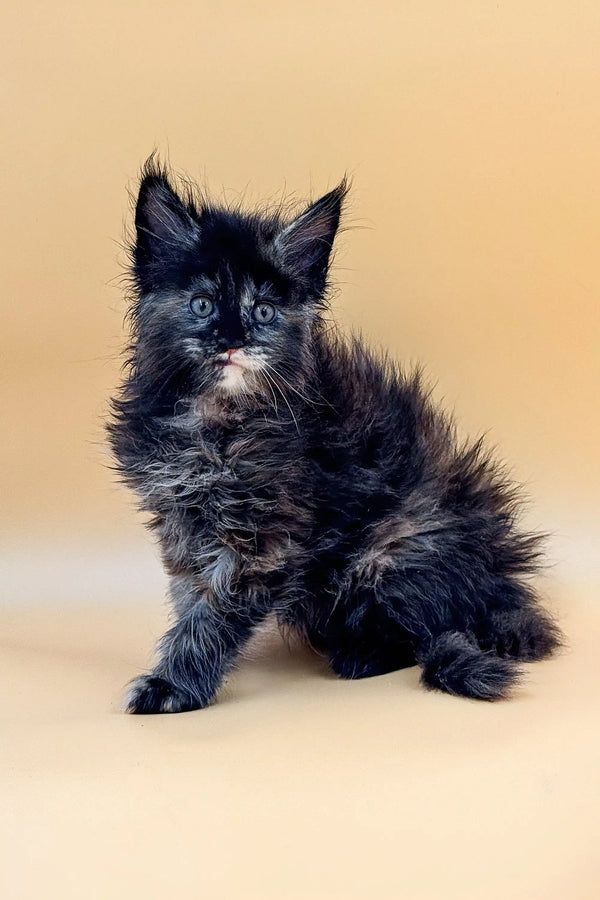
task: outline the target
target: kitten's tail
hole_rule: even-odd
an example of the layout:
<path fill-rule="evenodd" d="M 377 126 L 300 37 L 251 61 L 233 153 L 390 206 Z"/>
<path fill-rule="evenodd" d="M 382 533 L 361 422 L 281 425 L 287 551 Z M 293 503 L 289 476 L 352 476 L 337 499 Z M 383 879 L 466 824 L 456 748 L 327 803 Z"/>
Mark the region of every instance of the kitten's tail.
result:
<path fill-rule="evenodd" d="M 424 685 L 429 688 L 442 690 L 448 693 L 477 699 L 494 700 L 505 698 L 519 679 L 521 672 L 514 660 L 501 658 L 493 652 L 483 651 L 476 643 L 472 643 L 465 633 L 449 631 L 437 636 L 418 657 L 418 662 L 424 667 L 421 678 Z"/>

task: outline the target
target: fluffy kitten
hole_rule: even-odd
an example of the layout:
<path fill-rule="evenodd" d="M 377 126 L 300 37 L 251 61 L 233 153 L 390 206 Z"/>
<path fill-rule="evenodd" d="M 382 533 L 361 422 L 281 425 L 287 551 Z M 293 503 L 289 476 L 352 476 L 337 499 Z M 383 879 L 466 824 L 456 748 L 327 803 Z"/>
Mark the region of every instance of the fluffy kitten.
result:
<path fill-rule="evenodd" d="M 132 338 L 126 379 L 114 404 L 109 433 L 118 468 L 152 518 L 169 580 L 175 622 L 160 642 L 155 669 L 132 682 L 126 708 L 133 713 L 179 712 L 209 705 L 251 631 L 271 612 L 328 657 L 333 671 L 345 678 L 369 677 L 418 663 L 425 686 L 489 701 L 506 695 L 519 675 L 517 661 L 546 658 L 560 642 L 559 631 L 537 602 L 528 580 L 537 562 L 539 538 L 516 530 L 515 492 L 480 444 L 458 445 L 450 419 L 433 407 L 417 373 L 408 375 L 374 355 L 359 340 L 336 337 L 323 321 L 330 256 L 346 191 L 345 182 L 290 220 L 277 213 L 247 213 L 178 194 L 167 172 L 152 159 L 144 169 L 136 210 L 136 239 L 132 251 L 135 291 L 131 310 Z"/>

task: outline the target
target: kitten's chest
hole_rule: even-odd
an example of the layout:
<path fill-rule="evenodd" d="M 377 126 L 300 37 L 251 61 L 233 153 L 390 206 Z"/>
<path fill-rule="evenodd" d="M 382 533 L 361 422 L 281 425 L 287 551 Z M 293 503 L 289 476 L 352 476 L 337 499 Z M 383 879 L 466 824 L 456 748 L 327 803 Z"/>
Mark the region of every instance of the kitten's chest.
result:
<path fill-rule="evenodd" d="M 237 429 L 190 429 L 187 433 L 175 432 L 169 441 L 163 441 L 148 471 L 147 506 L 153 512 L 165 563 L 172 575 L 194 572 L 197 587 L 220 602 L 243 585 L 256 589 L 275 578 L 300 554 L 312 526 L 313 508 L 306 482 L 302 447 L 263 418 L 254 429 L 250 425 Z"/>
<path fill-rule="evenodd" d="M 199 531 L 221 536 L 230 544 L 236 538 L 246 542 L 255 535 L 265 517 L 276 508 L 281 485 L 270 460 L 269 447 L 253 432 L 211 428 L 195 430 L 164 446 L 159 456 L 153 461 L 149 475 L 148 487 L 155 505 L 165 514 L 183 517 Z"/>
<path fill-rule="evenodd" d="M 197 585 L 219 603 L 243 584 L 254 585 L 281 569 L 288 559 L 291 545 L 289 528 L 282 523 L 281 479 L 276 479 L 265 456 L 269 450 L 247 432 L 213 434 L 194 435 L 187 445 L 183 445 L 163 463 L 162 494 L 161 502 L 165 511 L 159 528 L 164 558 L 173 573 L 191 569 L 196 573 Z"/>

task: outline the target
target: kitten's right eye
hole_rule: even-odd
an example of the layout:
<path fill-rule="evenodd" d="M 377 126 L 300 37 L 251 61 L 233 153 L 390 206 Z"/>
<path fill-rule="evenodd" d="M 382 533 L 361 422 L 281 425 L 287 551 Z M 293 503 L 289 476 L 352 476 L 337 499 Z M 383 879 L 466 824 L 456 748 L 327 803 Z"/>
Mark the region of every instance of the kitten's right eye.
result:
<path fill-rule="evenodd" d="M 198 317 L 205 319 L 211 316 L 214 309 L 214 302 L 205 296 L 196 296 L 191 299 L 190 304 L 191 311 Z"/>

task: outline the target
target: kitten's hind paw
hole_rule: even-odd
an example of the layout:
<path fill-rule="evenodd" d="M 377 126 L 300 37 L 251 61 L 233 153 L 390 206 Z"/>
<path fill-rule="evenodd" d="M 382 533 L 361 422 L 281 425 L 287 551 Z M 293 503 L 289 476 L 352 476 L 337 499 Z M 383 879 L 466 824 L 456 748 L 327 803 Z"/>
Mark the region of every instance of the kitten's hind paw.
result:
<path fill-rule="evenodd" d="M 333 672 L 344 679 L 359 679 L 377 676 L 415 665 L 416 661 L 413 646 L 405 641 L 385 650 L 366 652 L 349 651 L 344 649 L 335 650 L 329 657 L 329 663 Z"/>
<path fill-rule="evenodd" d="M 125 698 L 124 707 L 126 712 L 134 714 L 151 714 L 184 712 L 199 708 L 203 705 L 190 694 L 175 686 L 162 677 L 154 675 L 144 675 L 135 679 L 130 685 Z"/>

